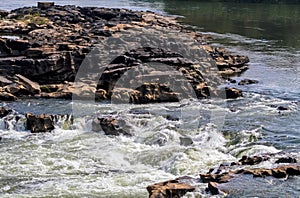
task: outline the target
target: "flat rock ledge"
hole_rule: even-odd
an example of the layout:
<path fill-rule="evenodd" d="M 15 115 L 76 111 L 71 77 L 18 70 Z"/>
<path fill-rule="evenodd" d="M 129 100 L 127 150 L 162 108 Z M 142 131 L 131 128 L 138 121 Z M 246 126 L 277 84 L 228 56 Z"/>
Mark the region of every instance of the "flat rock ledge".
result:
<path fill-rule="evenodd" d="M 197 190 L 197 186 L 201 183 L 207 183 L 206 192 L 212 195 L 230 195 L 230 192 L 228 192 L 219 185 L 225 183 L 234 182 L 233 179 L 238 177 L 242 175 L 253 175 L 253 180 L 258 177 L 268 177 L 281 178 L 288 179 L 289 177 L 298 176 L 300 175 L 300 165 L 297 161 L 297 159 L 284 153 L 280 153 L 276 154 L 269 154 L 258 156 L 243 156 L 239 161 L 235 162 L 227 162 L 222 164 L 218 167 L 212 168 L 205 174 L 200 174 L 200 178 L 195 178 L 187 176 L 177 178 L 177 179 L 166 181 L 147 186 L 147 190 L 149 194 L 149 198 L 159 198 L 176 197 L 180 197 L 184 196 L 188 192 L 192 192 Z M 272 166 L 267 168 L 263 167 L 258 167 L 259 164 L 266 161 L 271 162 Z"/>
<path fill-rule="evenodd" d="M 247 69 L 248 57 L 230 54 L 227 50 L 208 46 L 206 37 L 198 33 L 187 30 L 172 17 L 158 15 L 151 12 L 136 12 L 124 9 L 115 9 L 92 7 L 60 6 L 51 3 L 39 3 L 37 7 L 25 7 L 10 11 L 0 11 L 0 50 L 0 101 L 13 101 L 24 97 L 72 99 L 74 95 L 82 99 L 108 100 L 112 99 L 125 102 L 136 103 L 171 102 L 178 101 L 178 93 L 169 88 L 170 82 L 164 82 L 160 83 L 148 81 L 144 82 L 138 87 L 134 87 L 134 82 L 130 82 L 134 89 L 119 89 L 114 86 L 123 74 L 132 69 L 144 67 L 144 63 L 153 62 L 167 64 L 183 74 L 198 98 L 208 98 L 215 93 L 207 83 L 205 79 L 204 70 L 178 54 L 162 49 L 145 47 L 124 52 L 109 64 L 97 83 L 82 80 L 82 85 L 74 85 L 75 77 L 84 59 L 95 45 L 102 46 L 105 39 L 128 33 L 143 31 L 148 29 L 167 32 L 176 30 L 181 34 L 198 41 L 199 46 L 203 48 L 215 63 L 219 70 L 217 75 L 227 76 L 241 73 Z M 227 87 L 225 97 L 233 98 L 242 97 L 241 91 Z M 173 75 L 164 72 L 158 75 Z M 149 71 L 149 78 L 153 75 L 153 71 Z M 183 82 L 176 82 L 180 88 Z M 135 77 L 142 76 L 138 72 Z"/>

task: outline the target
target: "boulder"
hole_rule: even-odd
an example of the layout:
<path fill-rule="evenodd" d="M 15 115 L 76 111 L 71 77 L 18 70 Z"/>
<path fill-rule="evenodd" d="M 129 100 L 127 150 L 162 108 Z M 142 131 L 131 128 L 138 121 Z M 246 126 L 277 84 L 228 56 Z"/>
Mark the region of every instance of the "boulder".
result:
<path fill-rule="evenodd" d="M 126 123 L 124 120 L 114 118 L 110 117 L 98 117 L 94 119 L 92 123 L 92 130 L 96 132 L 103 131 L 106 135 L 110 135 L 119 136 L 119 135 L 132 136 L 132 135 L 130 132 L 130 128 Z"/>
<path fill-rule="evenodd" d="M 11 110 L 9 110 L 3 107 L 0 107 L 0 118 L 2 118 L 6 116 L 13 111 Z"/>
<path fill-rule="evenodd" d="M 51 116 L 45 114 L 35 115 L 28 113 L 26 113 L 25 116 L 27 119 L 27 130 L 29 130 L 33 133 L 50 132 L 55 128 L 54 125 L 53 121 L 51 117 Z"/>
<path fill-rule="evenodd" d="M 241 90 L 234 88 L 230 88 L 226 87 L 225 90 L 227 100 L 228 99 L 234 99 L 240 97 L 244 96 L 243 95 Z"/>

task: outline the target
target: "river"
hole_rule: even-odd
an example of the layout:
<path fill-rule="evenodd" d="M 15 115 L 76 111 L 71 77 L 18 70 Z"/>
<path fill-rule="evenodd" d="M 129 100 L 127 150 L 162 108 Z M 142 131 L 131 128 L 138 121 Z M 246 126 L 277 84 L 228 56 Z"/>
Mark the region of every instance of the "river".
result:
<path fill-rule="evenodd" d="M 65 128 L 62 124 L 67 118 L 58 123 L 53 133 L 33 135 L 24 130 L 24 119 L 0 121 L 0 135 L 3 139 L 0 143 L 0 197 L 147 197 L 146 185 L 184 175 L 195 176 L 222 162 L 235 160 L 244 155 L 248 155 L 284 151 L 300 156 L 300 28 L 300 5 L 276 4 L 249 4 L 170 0 L 160 1 L 135 1 L 115 0 L 111 1 L 91 0 L 55 0 L 56 4 L 74 4 L 79 6 L 122 7 L 137 10 L 151 10 L 158 13 L 181 16 L 180 21 L 191 28 L 213 37 L 212 45 L 223 47 L 234 53 L 246 55 L 250 58 L 249 69 L 240 76 L 232 77 L 238 81 L 247 78 L 258 80 L 258 84 L 243 86 L 232 84 L 244 91 L 244 98 L 225 101 L 217 99 L 183 101 L 180 105 L 176 103 L 143 105 L 122 105 L 106 103 L 100 103 L 95 105 L 100 113 L 122 117 L 134 129 L 135 137 L 108 137 L 100 133 L 91 132 L 91 122 L 85 122 L 73 130 Z M 238 184 L 230 197 L 299 197 L 300 179 L 296 177 L 285 182 L 278 180 L 271 181 L 261 180 L 254 186 L 251 181 Z M 72 101 L 56 100 L 25 100 L 11 103 L 2 103 L 2 105 L 16 110 L 15 114 L 22 114 L 26 112 L 63 114 L 72 112 Z M 197 127 L 190 127 L 177 121 L 166 119 L 166 114 L 175 113 L 179 111 L 187 112 L 186 117 L 190 122 L 197 121 Z M 12 10 L 19 7 L 36 5 L 36 1 L 30 0 L 0 2 L 0 9 Z M 181 146 L 178 138 L 183 135 L 189 135 L 195 143 L 189 146 Z M 223 122 L 217 126 L 211 123 L 217 111 L 225 112 Z M 187 197 L 210 197 L 204 190 L 205 184 L 199 195 L 190 193 Z M 289 109 L 284 111 L 277 110 L 278 105 Z"/>

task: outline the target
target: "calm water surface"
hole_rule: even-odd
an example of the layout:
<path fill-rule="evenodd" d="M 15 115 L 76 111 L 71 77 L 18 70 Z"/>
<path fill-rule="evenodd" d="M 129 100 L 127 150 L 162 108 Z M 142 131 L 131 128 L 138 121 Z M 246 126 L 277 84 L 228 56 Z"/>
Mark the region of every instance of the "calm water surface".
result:
<path fill-rule="evenodd" d="M 147 197 L 146 185 L 183 175 L 197 176 L 199 172 L 206 172 L 208 168 L 221 162 L 235 160 L 242 155 L 284 151 L 300 156 L 300 113 L 299 109 L 300 93 L 300 5 L 250 4 L 216 3 L 211 2 L 168 0 L 162 1 L 101 1 L 93 0 L 79 1 L 56 0 L 57 4 L 73 4 L 81 6 L 123 7 L 138 10 L 150 10 L 160 13 L 184 16 L 180 20 L 198 31 L 212 35 L 212 45 L 224 47 L 232 52 L 249 56 L 250 60 L 249 70 L 240 76 L 233 77 L 238 80 L 246 78 L 256 79 L 260 83 L 256 85 L 244 86 L 233 85 L 243 90 L 245 97 L 237 100 L 222 101 L 218 100 L 184 101 L 180 104 L 157 104 L 137 106 L 128 105 L 96 104 L 99 113 L 122 117 L 134 128 L 135 137 L 131 138 L 120 137 L 112 138 L 99 133 L 92 133 L 89 118 L 74 130 L 69 130 L 59 121 L 53 134 L 32 135 L 24 130 L 24 119 L 14 120 L 13 115 L 10 119 L 1 121 L 0 136 L 4 138 L 0 143 L 0 197 L 24 197 L 59 196 L 70 197 L 74 196 L 85 197 Z M 259 179 L 254 186 L 251 180 L 244 179 L 230 186 L 233 192 L 231 197 L 299 197 L 300 179 L 293 178 L 286 183 L 279 180 Z M 15 114 L 28 112 L 43 113 L 58 113 L 71 112 L 73 104 L 69 101 L 53 100 L 27 100 L 21 102 L 2 104 L 16 110 Z M 192 122 L 199 122 L 199 128 L 179 127 L 183 123 L 167 120 L 165 115 L 179 111 L 188 112 L 186 116 Z M 0 9 L 13 9 L 24 6 L 33 6 L 37 2 L 32 0 L 0 2 Z M 219 127 L 209 123 L 215 111 L 225 112 L 224 124 Z M 193 137 L 194 145 L 186 147 L 179 145 L 179 138 L 182 134 Z M 205 197 L 205 186 L 199 187 L 200 194 Z M 278 106 L 288 107 L 287 111 L 276 110 Z M 9 130 L 3 129 L 9 124 Z"/>

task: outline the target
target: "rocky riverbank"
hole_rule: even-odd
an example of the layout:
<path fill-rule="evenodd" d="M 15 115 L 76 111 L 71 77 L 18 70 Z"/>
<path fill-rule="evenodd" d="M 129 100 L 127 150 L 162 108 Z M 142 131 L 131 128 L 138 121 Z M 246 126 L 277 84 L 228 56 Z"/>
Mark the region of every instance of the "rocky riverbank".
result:
<path fill-rule="evenodd" d="M 200 47 L 205 50 L 214 61 L 220 71 L 220 75 L 226 76 L 243 72 L 247 69 L 248 58 L 244 56 L 232 55 L 224 49 L 214 48 L 206 44 L 206 37 L 195 32 L 188 31 L 172 17 L 158 15 L 150 12 L 135 12 L 128 10 L 90 7 L 62 6 L 40 3 L 38 7 L 25 7 L 8 12 L 4 11 L 0 12 L 0 64 L 0 98 L 4 101 L 10 101 L 25 97 L 48 98 L 58 98 L 71 99 L 73 94 L 85 99 L 85 95 L 95 94 L 95 100 L 109 100 L 113 94 L 120 99 L 129 94 L 130 102 L 135 103 L 164 102 L 171 102 L 179 100 L 174 90 L 169 89 L 167 83 L 143 82 L 139 86 L 132 89 L 114 89 L 115 84 L 124 73 L 135 68 L 141 68 L 145 63 L 154 62 L 166 64 L 181 72 L 193 88 L 198 98 L 208 98 L 212 92 L 211 87 L 206 83 L 204 72 L 192 62 L 181 55 L 164 49 L 145 47 L 134 49 L 118 55 L 109 65 L 105 65 L 106 69 L 98 82 L 86 82 L 79 86 L 75 86 L 74 82 L 76 75 L 86 56 L 97 45 L 104 45 L 106 39 L 133 32 L 142 32 L 148 28 L 159 31 L 163 29 L 166 32 L 175 30 L 180 35 L 185 35 L 198 41 Z M 225 88 L 227 98 L 234 98 L 242 96 L 241 91 L 231 88 Z"/>
<path fill-rule="evenodd" d="M 196 178 L 185 176 L 171 180 L 154 184 L 147 187 L 150 198 L 156 198 L 161 197 L 165 198 L 170 197 L 181 197 L 187 193 L 201 191 L 199 187 L 202 183 L 207 183 L 206 192 L 212 195 L 221 195 L 226 196 L 231 194 L 230 186 L 238 182 L 253 183 L 258 178 L 263 178 L 290 179 L 294 176 L 300 176 L 300 164 L 296 161 L 300 160 L 286 154 L 282 153 L 276 154 L 269 154 L 258 156 L 243 156 L 238 162 L 226 162 L 215 168 L 211 168 L 207 174 L 200 174 L 200 177 Z M 245 175 L 249 175 L 254 178 L 242 177 Z M 258 166 L 264 163 L 265 165 Z M 242 180 L 237 180 L 238 177 Z M 240 189 L 241 192 L 244 189 Z"/>

